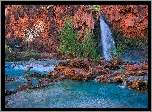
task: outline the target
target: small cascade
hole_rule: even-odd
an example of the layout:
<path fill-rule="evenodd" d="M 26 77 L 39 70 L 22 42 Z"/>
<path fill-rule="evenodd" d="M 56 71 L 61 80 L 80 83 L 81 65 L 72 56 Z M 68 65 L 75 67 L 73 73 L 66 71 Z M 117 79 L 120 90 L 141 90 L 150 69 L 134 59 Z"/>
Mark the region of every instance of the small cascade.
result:
<path fill-rule="evenodd" d="M 116 49 L 114 39 L 112 37 L 112 33 L 109 27 L 105 22 L 101 14 L 102 13 L 99 13 L 100 23 L 101 36 L 102 48 L 103 52 L 103 56 L 106 60 L 110 60 L 112 58 L 112 54 L 115 54 L 116 53 Z"/>
<path fill-rule="evenodd" d="M 42 73 L 47 73 L 54 70 L 55 66 L 58 62 L 62 62 L 62 60 L 52 60 L 48 61 L 39 61 L 31 62 L 27 61 L 17 62 L 6 62 L 5 65 L 5 70 L 6 72 L 11 70 L 14 71 L 12 70 L 16 71 L 19 70 L 26 71 L 27 69 L 27 67 L 32 66 L 33 68 L 29 71 L 34 72 L 34 71 Z"/>

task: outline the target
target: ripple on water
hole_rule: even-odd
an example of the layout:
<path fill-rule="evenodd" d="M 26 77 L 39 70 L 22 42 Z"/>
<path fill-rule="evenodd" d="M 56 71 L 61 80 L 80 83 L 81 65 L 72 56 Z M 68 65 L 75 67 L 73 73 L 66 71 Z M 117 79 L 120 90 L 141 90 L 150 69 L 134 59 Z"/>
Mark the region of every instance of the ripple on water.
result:
<path fill-rule="evenodd" d="M 5 106 L 7 108 L 73 108 L 125 108 L 147 108 L 148 106 L 148 94 L 144 92 L 135 91 L 124 87 L 117 84 L 113 84 L 99 83 L 95 81 L 87 81 L 85 82 L 79 81 L 63 80 L 65 81 L 55 82 L 51 82 L 50 86 L 38 89 L 31 90 L 27 90 L 19 92 L 10 96 L 5 97 L 8 102 Z M 5 67 L 5 72 L 9 77 L 13 77 L 17 80 L 14 82 L 5 83 L 5 89 L 13 89 L 22 84 L 27 82 L 24 78 L 24 74 L 25 70 L 20 68 L 25 67 L 23 63 L 21 64 L 17 63 L 13 68 Z M 34 71 L 33 67 L 31 70 L 32 73 L 38 69 L 40 70 L 39 73 L 47 73 L 41 70 L 40 68 L 41 68 L 44 63 L 40 63 Z M 44 67 L 53 67 L 51 68 L 53 71 L 56 61 L 54 61 L 53 64 L 43 66 Z M 37 83 L 37 79 L 36 79 L 31 83 Z M 20 65 L 15 68 L 17 69 L 14 69 L 17 64 L 19 64 Z M 51 69 L 46 69 L 49 70 Z"/>
<path fill-rule="evenodd" d="M 32 90 L 28 90 L 20 92 L 11 96 L 12 97 L 8 96 L 5 98 L 10 100 L 6 106 L 8 108 L 73 108 L 123 108 L 147 108 L 148 104 L 148 98 L 147 93 L 134 91 L 128 89 L 120 88 L 118 85 L 112 84 L 97 83 L 93 81 L 83 82 L 79 81 L 75 81 L 65 80 L 66 81 L 56 82 L 52 82 L 50 86 L 45 88 Z"/>

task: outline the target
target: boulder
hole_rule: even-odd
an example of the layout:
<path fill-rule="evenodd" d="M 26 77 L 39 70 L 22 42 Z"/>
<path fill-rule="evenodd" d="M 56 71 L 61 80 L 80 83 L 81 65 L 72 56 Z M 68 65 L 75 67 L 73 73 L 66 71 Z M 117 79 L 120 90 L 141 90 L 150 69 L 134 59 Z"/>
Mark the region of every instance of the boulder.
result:
<path fill-rule="evenodd" d="M 104 74 L 100 76 L 95 79 L 99 82 L 108 82 L 109 74 Z"/>
<path fill-rule="evenodd" d="M 25 90 L 30 86 L 28 84 L 24 84 L 19 86 L 16 88 L 16 90 L 17 92 Z"/>
<path fill-rule="evenodd" d="M 122 83 L 123 82 L 125 78 L 121 75 L 119 76 L 114 77 L 114 82 L 117 82 Z"/>
<path fill-rule="evenodd" d="M 146 75 L 142 76 L 133 76 L 127 77 L 123 83 L 123 85 L 127 86 L 129 88 L 137 90 L 148 91 L 148 76 Z"/>
<path fill-rule="evenodd" d="M 140 66 L 142 70 L 148 70 L 148 62 L 143 62 L 145 63 L 141 63 Z"/>
<path fill-rule="evenodd" d="M 27 75 L 32 67 L 33 68 L 32 66 L 27 66 L 27 70 L 25 72 Z"/>
<path fill-rule="evenodd" d="M 90 60 L 86 58 L 84 59 L 79 59 L 75 58 L 71 60 L 69 59 L 68 59 L 64 62 L 60 62 L 56 65 L 55 69 L 56 70 L 52 72 L 51 71 L 49 75 L 54 77 L 55 79 L 57 78 L 61 79 L 60 78 L 62 79 L 65 78 L 75 80 L 82 80 L 84 81 L 95 78 L 98 73 L 99 75 L 102 71 L 101 72 L 100 67 L 93 68 Z M 63 76 L 64 74 L 64 78 Z"/>
<path fill-rule="evenodd" d="M 112 58 L 110 59 L 111 67 L 109 68 L 114 69 L 119 69 L 119 63 L 118 59 L 114 58 Z"/>
<path fill-rule="evenodd" d="M 134 64 L 130 63 L 126 65 L 125 64 L 124 69 L 127 70 L 131 71 L 140 70 L 140 66 L 138 64 Z"/>
<path fill-rule="evenodd" d="M 16 78 L 6 78 L 5 76 L 5 83 L 11 82 L 16 80 L 14 79 Z"/>

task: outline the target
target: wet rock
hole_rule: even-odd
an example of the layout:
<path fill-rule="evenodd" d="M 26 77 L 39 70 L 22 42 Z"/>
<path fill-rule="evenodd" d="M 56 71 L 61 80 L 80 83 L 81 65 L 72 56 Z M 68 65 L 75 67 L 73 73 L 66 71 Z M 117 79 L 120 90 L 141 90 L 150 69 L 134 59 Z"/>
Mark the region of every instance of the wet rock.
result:
<path fill-rule="evenodd" d="M 32 67 L 33 68 L 32 66 L 27 66 L 27 70 L 25 72 L 27 75 Z"/>
<path fill-rule="evenodd" d="M 143 62 L 145 63 L 140 64 L 141 69 L 146 70 L 148 70 L 148 62 Z"/>
<path fill-rule="evenodd" d="M 137 74 L 137 76 L 142 76 L 148 74 L 148 70 L 140 70 L 136 72 Z"/>
<path fill-rule="evenodd" d="M 39 76 L 39 73 L 35 72 L 32 73 L 27 75 L 26 74 L 26 79 L 33 78 L 35 78 Z"/>
<path fill-rule="evenodd" d="M 32 75 L 32 77 L 38 77 L 39 74 L 37 72 L 33 72 Z"/>
<path fill-rule="evenodd" d="M 95 79 L 99 82 L 108 82 L 108 78 L 110 77 L 109 74 L 104 74 L 100 76 Z"/>
<path fill-rule="evenodd" d="M 125 78 L 121 75 L 119 76 L 114 77 L 114 82 L 117 82 L 122 83 L 123 82 Z"/>
<path fill-rule="evenodd" d="M 16 80 L 14 79 L 16 78 L 6 78 L 5 76 L 5 83 L 11 82 Z"/>
<path fill-rule="evenodd" d="M 75 80 L 82 80 L 86 81 L 86 80 L 95 78 L 97 73 L 101 72 L 101 70 L 99 70 L 99 67 L 95 69 L 92 68 L 91 65 L 92 67 L 90 60 L 86 59 L 88 58 L 84 59 L 80 59 L 74 58 L 76 59 L 69 60 L 69 59 L 64 62 L 60 62 L 56 65 L 55 70 L 57 70 L 50 73 L 54 78 L 59 78 L 59 79 L 61 78 L 62 80 L 61 75 L 63 78 L 63 74 L 65 76 L 64 78 Z"/>
<path fill-rule="evenodd" d="M 108 83 L 119 82 L 123 81 L 123 77 L 121 72 L 118 72 L 116 71 L 110 74 L 104 74 L 100 76 L 96 77 L 96 80 L 99 82 L 107 82 Z"/>
<path fill-rule="evenodd" d="M 47 78 L 43 78 L 41 79 L 40 79 L 36 85 L 33 85 L 29 88 L 31 89 L 43 87 L 49 86 L 51 81 L 53 81 Z"/>
<path fill-rule="evenodd" d="M 25 90 L 30 86 L 28 84 L 24 84 L 19 86 L 16 88 L 16 90 L 17 92 Z"/>
<path fill-rule="evenodd" d="M 48 75 L 48 77 L 53 77 L 53 79 L 55 79 L 59 77 L 61 73 L 62 72 L 56 71 L 51 71 Z"/>
<path fill-rule="evenodd" d="M 120 62 L 115 58 L 111 58 L 110 61 L 111 65 L 110 69 L 119 69 L 119 64 Z"/>
<path fill-rule="evenodd" d="M 28 79 L 27 85 L 30 86 L 32 85 L 32 83 L 31 79 Z"/>
<path fill-rule="evenodd" d="M 131 71 L 140 70 L 140 66 L 137 64 L 130 63 L 126 65 L 125 64 L 124 69 Z"/>
<path fill-rule="evenodd" d="M 7 90 L 5 90 L 5 96 L 10 95 L 11 95 L 11 91 Z"/>
<path fill-rule="evenodd" d="M 146 75 L 142 76 L 131 76 L 125 79 L 124 83 L 123 84 L 128 87 L 132 89 L 146 91 L 148 91 L 148 76 Z"/>
<path fill-rule="evenodd" d="M 125 72 L 124 74 L 126 77 L 133 76 L 137 76 L 137 73 L 134 71 L 127 71 L 129 72 Z"/>
<path fill-rule="evenodd" d="M 13 94 L 15 94 L 17 91 L 13 89 L 9 89 L 11 90 L 5 90 L 5 96 Z"/>

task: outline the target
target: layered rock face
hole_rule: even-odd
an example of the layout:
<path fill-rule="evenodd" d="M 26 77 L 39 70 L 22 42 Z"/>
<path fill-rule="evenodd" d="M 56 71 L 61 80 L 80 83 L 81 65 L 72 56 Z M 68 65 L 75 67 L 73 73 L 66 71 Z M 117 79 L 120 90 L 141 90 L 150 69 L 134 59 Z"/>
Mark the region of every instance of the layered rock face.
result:
<path fill-rule="evenodd" d="M 74 30 L 78 30 L 79 34 L 78 39 L 81 41 L 84 37 L 85 39 L 85 29 L 88 28 L 90 32 L 94 33 L 96 38 L 100 38 L 100 30 L 98 15 L 98 12 L 91 8 L 86 5 L 87 6 L 81 5 L 6 5 L 5 8 L 5 38 L 10 41 L 10 43 L 16 42 L 18 44 L 15 46 L 21 46 L 23 50 L 27 49 L 32 48 L 36 49 L 41 52 L 58 52 L 57 47 L 58 47 L 60 43 L 58 30 L 63 27 L 64 23 L 64 19 L 73 16 L 74 18 Z M 148 6 L 146 5 L 100 5 L 100 11 L 102 14 L 105 20 L 108 24 L 112 30 L 116 30 L 120 33 L 122 33 L 124 37 L 133 38 L 137 37 L 148 36 Z"/>
<path fill-rule="evenodd" d="M 121 33 L 122 33 L 122 35 L 128 38 L 133 38 L 138 37 L 148 36 L 148 5 L 100 5 L 100 9 L 102 14 L 104 18 L 110 26 L 111 29 L 116 30 Z"/>
<path fill-rule="evenodd" d="M 65 5 L 6 5 L 5 8 L 5 38 L 11 42 L 19 41 L 18 44 L 21 44 L 22 49 L 25 50 L 31 48 L 32 48 L 36 49 L 41 52 L 58 52 L 57 49 L 60 43 L 58 30 L 63 27 L 65 18 L 73 16 L 74 18 L 74 28 L 79 31 L 79 37 L 77 38 L 81 39 L 84 35 L 83 33 L 85 29 L 85 28 L 89 28 L 91 32 L 92 30 L 93 32 L 94 26 L 93 10 L 83 6 L 84 5 L 69 5 L 71 6 Z"/>

